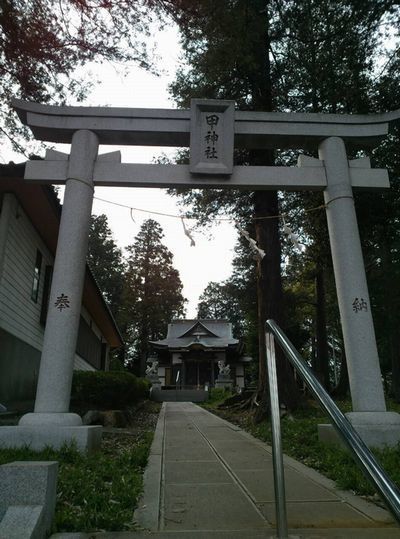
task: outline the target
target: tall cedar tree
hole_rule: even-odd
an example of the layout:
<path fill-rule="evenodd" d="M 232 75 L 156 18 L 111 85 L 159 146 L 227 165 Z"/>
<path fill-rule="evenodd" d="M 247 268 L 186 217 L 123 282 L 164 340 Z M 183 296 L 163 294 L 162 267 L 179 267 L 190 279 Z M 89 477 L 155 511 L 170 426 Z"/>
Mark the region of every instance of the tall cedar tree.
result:
<path fill-rule="evenodd" d="M 240 290 L 236 283 L 231 279 L 223 282 L 209 282 L 207 286 L 204 290 L 199 299 L 197 318 L 202 319 L 225 319 L 232 323 L 233 335 L 237 338 L 242 338 L 245 329 L 244 325 L 245 313 L 242 312 L 240 302 Z"/>
<path fill-rule="evenodd" d="M 300 2 L 287 3 L 288 9 L 281 12 L 282 27 L 288 29 L 276 49 L 283 75 L 280 79 L 281 108 L 285 106 L 302 112 L 365 113 L 397 108 L 400 104 L 398 85 L 398 48 L 394 50 L 388 61 L 384 60 L 383 38 L 395 28 L 399 13 L 390 2 L 364 2 L 304 0 Z M 329 387 L 329 376 L 327 332 L 327 320 L 331 335 L 336 333 L 334 326 L 339 326 L 338 310 L 325 302 L 325 288 L 330 288 L 333 279 L 325 216 L 323 212 L 298 215 L 298 207 L 314 207 L 323 202 L 321 194 L 301 193 L 285 197 L 285 211 L 292 212 L 293 220 L 305 233 L 309 241 L 308 258 L 315 261 L 314 274 L 316 285 L 316 301 L 315 326 L 316 334 L 315 367 L 321 380 Z M 382 212 L 376 211 L 371 214 L 371 206 L 376 205 L 377 195 L 356 195 L 356 201 L 363 200 L 363 206 L 357 204 L 361 234 L 366 261 L 367 277 L 371 276 L 369 255 L 366 245 L 383 223 Z M 378 324 L 378 343 L 381 359 L 388 356 L 387 347 L 381 345 L 386 335 L 394 335 L 391 331 L 382 331 L 379 322 L 380 309 L 375 310 L 375 320 Z M 343 360 L 339 385 L 335 392 L 343 394 L 347 387 L 347 369 Z M 387 319 L 394 320 L 396 310 L 391 308 L 393 301 L 388 301 L 384 307 Z M 393 191 L 377 197 L 386 200 L 386 218 L 388 208 L 393 206 Z M 385 167 L 392 161 L 386 151 L 386 162 L 381 160 L 378 165 Z M 396 360 L 392 361 L 394 371 L 399 359 L 399 353 L 393 354 Z M 371 289 L 372 304 L 376 306 L 374 285 Z M 354 149 L 348 148 L 348 157 L 355 157 Z M 359 208 L 366 208 L 365 219 Z M 378 283 L 387 283 L 388 279 L 380 279 Z M 383 243 L 375 243 L 375 258 L 377 246 Z M 390 235 L 385 235 L 386 245 Z"/>
<path fill-rule="evenodd" d="M 176 18 L 181 25 L 184 47 L 190 70 L 180 72 L 172 89 L 176 97 L 186 104 L 191 94 L 196 97 L 219 97 L 235 99 L 240 108 L 287 110 L 311 112 L 353 112 L 364 113 L 376 109 L 376 102 L 380 101 L 380 109 L 393 108 L 393 104 L 385 104 L 381 94 L 388 96 L 381 84 L 378 100 L 373 78 L 376 73 L 376 62 L 385 28 L 395 28 L 399 18 L 399 11 L 391 1 L 336 1 L 319 0 L 252 2 L 221 2 L 216 6 L 205 0 L 193 6 L 183 0 Z M 330 257 L 326 249 L 327 242 L 325 217 L 322 213 L 301 217 L 313 225 L 302 227 L 308 232 L 312 245 L 310 256 L 316 256 L 314 279 L 316 286 L 316 368 L 320 377 L 329 385 L 325 298 L 326 274 L 331 277 L 331 265 L 326 262 Z M 186 201 L 194 201 L 199 211 L 212 199 L 212 207 L 226 203 L 229 210 L 235 207 L 226 195 L 213 197 L 209 195 L 202 197 L 196 193 L 186 197 Z M 256 210 L 262 207 L 262 214 L 267 215 L 270 208 L 278 213 L 276 199 L 260 195 L 255 197 Z M 323 200 L 307 194 L 296 198 L 297 206 L 316 206 Z M 399 49 L 395 49 L 388 63 L 392 73 L 396 65 Z M 269 164 L 253 154 L 250 158 L 253 164 Z M 257 237 L 262 247 L 264 227 L 257 227 Z M 268 239 L 270 248 L 277 236 L 271 233 Z M 286 157 L 281 154 L 280 163 L 289 164 Z M 397 103 L 398 89 L 390 94 Z M 267 282 L 274 286 L 274 273 Z M 264 280 L 258 279 L 260 291 Z M 267 203 L 268 198 L 274 202 L 274 207 Z"/>
<path fill-rule="evenodd" d="M 217 3 L 207 0 L 195 3 L 184 0 L 176 4 L 176 19 L 180 27 L 187 62 L 190 67 L 188 73 L 180 72 L 172 88 L 173 95 L 180 104 L 188 105 L 189 97 L 199 97 L 235 99 L 241 109 L 273 111 L 274 103 L 270 57 L 270 4 L 267 0 L 240 1 L 232 2 L 225 0 Z M 256 219 L 279 214 L 278 194 L 273 191 L 257 191 L 250 196 L 255 218 L 255 234 L 259 246 L 267 255 L 257 263 L 258 329 L 259 341 L 259 395 L 266 399 L 265 324 L 267 318 L 274 318 L 279 324 L 283 323 L 282 303 L 283 298 L 280 268 L 281 257 L 278 219 Z M 297 404 L 298 393 L 291 370 L 283 357 L 278 355 L 278 375 L 281 399 L 291 408 Z M 275 162 L 272 152 L 252 152 L 242 157 L 251 165 L 271 165 Z M 216 206 L 223 201 L 217 194 Z M 204 201 L 211 195 L 207 194 L 201 205 L 205 208 Z M 235 203 L 228 199 L 230 205 L 234 207 Z"/>
<path fill-rule="evenodd" d="M 126 318 L 128 322 L 128 346 L 130 346 L 131 368 L 142 376 L 145 372 L 147 358 L 150 352 L 149 341 L 159 339 L 165 336 L 167 325 L 173 318 L 183 316 L 185 300 L 182 294 L 183 286 L 179 276 L 179 272 L 173 267 L 173 255 L 162 242 L 164 234 L 160 225 L 152 219 L 147 219 L 143 224 L 133 244 L 127 247 L 128 254 L 127 269 L 125 276 L 124 303 L 127 311 Z"/>
<path fill-rule="evenodd" d="M 105 298 L 112 312 L 117 319 L 120 310 L 125 268 L 121 250 L 117 245 L 113 238 L 112 232 L 109 227 L 106 215 L 102 214 L 98 216 L 93 215 L 91 218 L 87 259 L 88 263 Z"/>

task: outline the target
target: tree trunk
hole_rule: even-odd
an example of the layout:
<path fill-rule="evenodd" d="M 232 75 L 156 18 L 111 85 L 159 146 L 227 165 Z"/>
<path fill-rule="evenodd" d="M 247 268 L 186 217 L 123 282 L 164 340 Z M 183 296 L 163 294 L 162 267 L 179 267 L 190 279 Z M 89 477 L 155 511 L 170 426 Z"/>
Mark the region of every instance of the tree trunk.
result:
<path fill-rule="evenodd" d="M 266 365 L 265 321 L 270 318 L 276 321 L 279 325 L 283 325 L 283 315 L 282 311 L 283 301 L 283 294 L 281 276 L 281 253 L 278 222 L 277 218 L 255 220 L 257 244 L 265 251 L 265 256 L 258 264 L 257 286 L 258 296 L 259 350 L 259 392 L 262 396 L 262 401 L 264 401 L 268 392 Z M 292 368 L 277 345 L 276 349 L 277 371 L 280 401 L 284 403 L 290 410 L 297 406 L 300 396 L 294 377 Z M 277 192 L 271 191 L 257 191 L 255 195 L 255 217 L 279 215 L 279 209 Z"/>
<path fill-rule="evenodd" d="M 397 306 L 395 296 L 393 292 L 392 280 L 391 276 L 394 275 L 392 257 L 389 243 L 383 242 L 380 249 L 381 253 L 382 267 L 384 294 L 384 302 L 386 318 L 385 328 L 387 337 L 387 350 L 389 354 L 392 374 L 390 393 L 393 398 L 396 402 L 400 402 L 400 360 L 399 345 L 398 330 L 396 322 L 397 318 L 396 311 Z"/>
<path fill-rule="evenodd" d="M 258 389 L 261 396 L 263 407 L 266 401 L 268 392 L 266 365 L 265 323 L 268 318 L 274 319 L 278 324 L 282 324 L 282 315 L 283 295 L 281 277 L 281 250 L 279 234 L 279 218 L 267 219 L 256 219 L 260 217 L 277 216 L 279 212 L 278 195 L 276 191 L 256 191 L 254 195 L 255 213 L 255 229 L 258 246 L 266 252 L 265 257 L 258 262 L 257 283 L 258 308 L 259 356 L 259 382 Z M 273 111 L 273 106 L 270 53 L 269 16 L 269 0 L 254 0 L 248 5 L 251 12 L 251 18 L 248 23 L 249 41 L 249 46 L 252 50 L 255 61 L 254 68 L 249 77 L 251 89 L 253 110 Z M 277 346 L 277 371 L 280 400 L 285 403 L 288 408 L 292 409 L 297 405 L 299 394 L 294 378 L 292 368 Z M 251 165 L 274 165 L 274 159 L 273 152 L 267 150 L 263 152 L 252 152 Z"/>
<path fill-rule="evenodd" d="M 324 271 L 322 266 L 318 266 L 315 279 L 316 287 L 316 373 L 323 386 L 329 391 L 330 387 L 329 372 L 329 357 L 326 324 L 326 302 L 324 276 Z"/>
<path fill-rule="evenodd" d="M 398 336 L 397 337 L 392 331 L 390 335 L 391 361 L 392 370 L 391 391 L 391 395 L 396 402 L 400 403 L 400 361 L 399 346 L 400 344 Z"/>
<path fill-rule="evenodd" d="M 343 345 L 342 344 L 341 365 L 340 372 L 339 381 L 337 385 L 331 393 L 332 397 L 343 398 L 347 396 L 349 392 L 349 381 L 348 376 L 347 363 Z"/>

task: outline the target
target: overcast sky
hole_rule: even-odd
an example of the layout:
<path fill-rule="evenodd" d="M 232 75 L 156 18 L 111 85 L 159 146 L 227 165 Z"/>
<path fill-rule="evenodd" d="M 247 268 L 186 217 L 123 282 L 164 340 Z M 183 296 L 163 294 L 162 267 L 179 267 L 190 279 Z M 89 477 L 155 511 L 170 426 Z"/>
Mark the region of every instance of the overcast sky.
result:
<path fill-rule="evenodd" d="M 94 199 L 93 214 L 106 214 L 115 239 L 119 246 L 123 248 L 132 243 L 144 220 L 150 217 L 158 221 L 164 230 L 165 235 L 164 242 L 174 255 L 174 265 L 179 271 L 184 287 L 184 296 L 188 299 L 187 310 L 187 317 L 195 317 L 199 296 L 210 281 L 220 281 L 229 277 L 236 234 L 232 225 L 226 222 L 213 224 L 211 239 L 209 231 L 205 234 L 193 233 L 196 247 L 190 247 L 190 240 L 184 235 L 181 220 L 149 213 L 153 211 L 179 215 L 183 210 L 177 206 L 175 199 L 167 195 L 165 190 L 160 189 L 96 187 L 95 197 L 146 210 L 146 212 L 133 211 L 133 223 L 129 210 Z M 93 66 L 89 67 L 102 82 L 82 105 L 87 105 L 142 108 L 176 108 L 169 96 L 167 88 L 169 82 L 173 79 L 180 52 L 176 28 L 170 27 L 157 35 L 159 61 L 157 67 L 165 72 L 159 76 L 152 75 L 140 69 L 133 67 L 125 78 L 111 65 Z M 99 153 L 120 149 L 122 153 L 122 162 L 149 163 L 162 152 L 172 152 L 171 148 L 118 147 L 102 146 Z M 57 145 L 58 150 L 69 152 L 69 145 Z M 187 221 L 188 227 L 194 226 L 194 221 Z"/>

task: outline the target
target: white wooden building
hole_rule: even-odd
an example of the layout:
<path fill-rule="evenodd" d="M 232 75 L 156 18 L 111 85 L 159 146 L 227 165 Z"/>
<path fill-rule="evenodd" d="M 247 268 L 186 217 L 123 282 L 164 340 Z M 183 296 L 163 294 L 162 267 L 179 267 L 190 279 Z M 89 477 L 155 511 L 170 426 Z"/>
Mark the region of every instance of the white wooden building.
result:
<path fill-rule="evenodd" d="M 61 205 L 51 187 L 23 183 L 24 165 L 0 165 L 0 403 L 10 406 L 25 407 L 34 399 L 45 325 L 55 249 L 57 242 Z M 123 345 L 119 331 L 92 274 L 87 266 L 78 341 L 75 358 L 75 370 L 107 370 L 109 348 Z"/>

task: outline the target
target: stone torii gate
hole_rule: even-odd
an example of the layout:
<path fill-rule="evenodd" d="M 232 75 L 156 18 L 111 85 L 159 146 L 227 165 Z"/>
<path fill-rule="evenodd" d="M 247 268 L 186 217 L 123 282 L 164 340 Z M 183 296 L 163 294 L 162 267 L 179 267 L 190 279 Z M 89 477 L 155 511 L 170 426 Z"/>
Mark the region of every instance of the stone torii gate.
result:
<path fill-rule="evenodd" d="M 400 120 L 400 111 L 374 115 L 341 115 L 234 111 L 234 101 L 193 100 L 189 110 L 140 109 L 47 106 L 15 100 L 14 107 L 23 123 L 28 125 L 37 139 L 59 143 L 71 143 L 70 156 L 49 150 L 44 161 L 26 162 L 25 181 L 66 185 L 34 411 L 22 417 L 18 427 L 0 427 L 0 445 L 19 445 L 31 443 L 34 448 L 50 444 L 57 446 L 74 437 L 81 449 L 90 449 L 100 442 L 101 427 L 84 427 L 79 416 L 69 412 L 69 406 L 74 355 L 78 329 L 89 228 L 94 186 L 171 187 L 295 190 L 322 190 L 324 194 L 333 262 L 348 368 L 353 410 L 347 417 L 369 445 L 394 444 L 400 440 L 400 415 L 386 411 L 380 368 L 353 198 L 353 189 L 381 189 L 389 187 L 387 170 L 370 168 L 369 158 L 348 161 L 345 146 L 361 149 L 373 148 L 388 135 L 391 123 Z M 98 156 L 98 146 L 112 144 L 190 147 L 190 165 L 121 164 L 119 151 Z M 268 148 L 319 149 L 319 160 L 301 155 L 297 167 L 233 166 L 233 147 L 264 149 Z"/>

